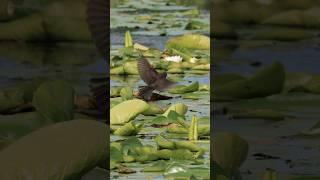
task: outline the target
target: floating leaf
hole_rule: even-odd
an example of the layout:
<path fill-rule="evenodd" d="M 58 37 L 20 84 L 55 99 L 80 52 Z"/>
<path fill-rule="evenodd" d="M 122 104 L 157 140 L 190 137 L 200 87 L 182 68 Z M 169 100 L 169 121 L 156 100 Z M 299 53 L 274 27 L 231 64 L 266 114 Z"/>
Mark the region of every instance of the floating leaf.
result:
<path fill-rule="evenodd" d="M 147 110 L 149 107 L 148 103 L 142 100 L 134 99 L 135 100 L 131 100 L 125 101 L 113 107 L 110 111 L 110 124 L 123 124 L 128 122 L 133 119 L 138 115 Z"/>
<path fill-rule="evenodd" d="M 169 140 L 165 138 L 160 135 L 158 135 L 155 139 L 156 144 L 158 145 L 159 149 L 175 149 L 176 147 L 175 148 L 175 144 L 174 142 Z"/>
<path fill-rule="evenodd" d="M 64 179 L 76 179 L 81 178 L 83 174 L 97 166 L 101 162 L 106 160 L 109 148 L 106 140 L 107 134 L 107 126 L 103 123 L 91 120 L 73 120 L 66 122 L 58 123 L 42 128 L 27 135 L 18 140 L 14 143 L 1 151 L 0 156 L 0 179 L 16 179 L 20 177 L 26 177 L 33 179 L 50 179 L 53 177 L 60 177 Z M 43 164 L 46 164 L 46 168 L 44 168 Z"/>
<path fill-rule="evenodd" d="M 278 176 L 276 171 L 271 169 L 268 169 L 265 173 L 262 178 L 262 180 L 278 180 Z"/>
<path fill-rule="evenodd" d="M 166 47 L 169 46 L 175 45 L 178 46 L 185 48 L 194 49 L 198 49 L 209 50 L 210 48 L 210 38 L 206 36 L 202 35 L 194 34 L 186 34 L 186 35 L 175 37 L 166 42 Z"/>
<path fill-rule="evenodd" d="M 167 178 L 180 179 L 193 179 L 197 178 L 202 179 L 210 179 L 210 169 L 208 168 L 188 168 L 185 166 L 178 163 L 174 163 L 170 165 L 169 165 L 165 171 L 164 174 L 166 177 Z"/>
<path fill-rule="evenodd" d="M 129 100 L 133 98 L 133 89 L 130 87 L 125 87 L 120 90 L 120 95 L 123 101 Z"/>
<path fill-rule="evenodd" d="M 166 111 L 163 115 L 163 116 L 167 117 L 171 110 L 175 111 L 179 114 L 181 115 L 185 115 L 188 109 L 188 108 L 185 104 L 179 103 L 177 104 L 171 105 Z"/>
<path fill-rule="evenodd" d="M 167 166 L 167 163 L 165 161 L 161 160 L 159 161 L 158 161 L 154 163 L 149 166 L 145 167 L 143 170 L 143 172 L 163 172 Z"/>
<path fill-rule="evenodd" d="M 155 103 L 149 103 L 149 109 L 148 109 L 141 114 L 146 115 L 154 115 L 163 113 L 163 109 L 160 107 Z"/>
<path fill-rule="evenodd" d="M 119 162 L 123 162 L 123 156 L 121 152 L 115 147 L 111 146 L 110 149 L 110 162 L 119 163 Z"/>
<path fill-rule="evenodd" d="M 197 81 L 187 86 L 186 85 L 182 85 L 176 86 L 168 90 L 170 91 L 167 92 L 174 94 L 181 94 L 193 92 L 198 91 L 199 87 L 199 82 Z"/>
<path fill-rule="evenodd" d="M 121 91 L 123 87 L 112 87 L 110 90 L 110 97 L 112 98 L 121 96 L 120 95 L 120 91 Z"/>
<path fill-rule="evenodd" d="M 285 118 L 285 116 L 281 113 L 277 111 L 269 109 L 253 109 L 248 111 L 237 113 L 235 113 L 231 116 L 235 119 L 260 119 L 277 120 L 284 120 Z"/>
<path fill-rule="evenodd" d="M 234 176 L 236 172 L 237 172 L 241 165 L 246 159 L 248 152 L 248 143 L 243 139 L 237 135 L 232 133 L 217 133 L 214 138 L 213 143 L 213 158 L 224 171 L 230 177 Z"/>
<path fill-rule="evenodd" d="M 136 125 L 136 124 L 132 122 L 129 122 L 127 123 L 123 126 L 119 128 L 117 130 L 116 129 L 114 133 L 115 135 L 124 136 L 128 136 L 137 135 L 143 126 L 143 124 Z"/>
<path fill-rule="evenodd" d="M 175 141 L 176 148 L 179 149 L 185 149 L 189 150 L 193 152 L 197 152 L 201 150 L 201 149 L 197 144 L 187 141 L 177 141 L 176 143 Z"/>
<path fill-rule="evenodd" d="M 219 97 L 242 98 L 264 97 L 273 94 L 280 93 L 284 85 L 285 75 L 284 68 L 282 64 L 278 62 L 276 62 L 271 65 L 263 69 L 250 78 L 248 80 L 244 79 L 233 81 L 224 85 L 218 86 L 215 89 L 215 93 L 212 95 Z"/>
<path fill-rule="evenodd" d="M 75 93 L 73 88 L 66 81 L 60 81 L 56 80 L 58 81 L 45 82 L 39 86 L 37 90 L 34 93 L 33 104 L 39 113 L 49 121 L 58 122 L 65 121 L 73 119 L 74 111 L 74 99 Z"/>
<path fill-rule="evenodd" d="M 7 90 L 1 91 L 0 92 L 0 112 L 3 112 L 9 109 L 11 109 L 16 107 L 19 105 L 24 104 L 24 93 L 22 90 L 16 89 L 11 89 L 13 90 L 8 89 Z"/>
<path fill-rule="evenodd" d="M 137 147 L 142 147 L 143 145 L 140 140 L 136 137 L 131 137 L 127 139 L 122 142 L 121 143 L 121 151 L 125 156 L 127 155 L 131 155 L 133 153 L 135 156 L 134 149 Z"/>

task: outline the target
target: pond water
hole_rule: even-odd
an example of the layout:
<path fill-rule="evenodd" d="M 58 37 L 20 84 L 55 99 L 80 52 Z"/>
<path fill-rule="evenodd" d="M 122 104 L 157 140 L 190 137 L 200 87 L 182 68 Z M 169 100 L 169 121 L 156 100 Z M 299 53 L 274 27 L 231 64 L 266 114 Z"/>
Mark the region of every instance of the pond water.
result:
<path fill-rule="evenodd" d="M 294 116 L 293 118 L 287 118 L 283 121 L 271 121 L 260 119 L 233 119 L 228 115 L 214 115 L 214 126 L 215 132 L 220 131 L 234 132 L 238 134 L 249 142 L 250 150 L 247 158 L 241 169 L 243 179 L 250 180 L 255 180 L 261 177 L 267 168 L 276 169 L 280 179 L 285 179 L 290 176 L 295 175 L 320 175 L 319 168 L 319 153 L 320 147 L 317 139 L 299 138 L 287 138 L 290 136 L 310 128 L 316 124 L 319 120 L 320 114 L 319 110 L 320 103 L 317 99 L 320 95 L 311 95 L 315 97 L 306 103 L 297 104 L 294 102 L 281 104 L 274 103 L 274 108 L 282 109 L 282 112 Z M 247 40 L 233 41 L 223 40 L 215 42 L 220 52 L 227 52 L 221 56 L 217 56 L 213 58 L 216 63 L 216 70 L 213 74 L 235 73 L 247 76 L 251 75 L 260 69 L 270 64 L 275 61 L 280 61 L 284 66 L 287 73 L 298 72 L 319 75 L 320 55 L 319 44 L 317 39 L 306 40 L 306 41 L 291 43 L 268 41 L 251 41 Z M 253 155 L 257 153 L 261 153 L 278 158 L 259 160 Z M 226 103 L 215 102 L 214 107 L 224 107 Z M 261 66 L 252 66 L 252 62 L 259 62 Z"/>

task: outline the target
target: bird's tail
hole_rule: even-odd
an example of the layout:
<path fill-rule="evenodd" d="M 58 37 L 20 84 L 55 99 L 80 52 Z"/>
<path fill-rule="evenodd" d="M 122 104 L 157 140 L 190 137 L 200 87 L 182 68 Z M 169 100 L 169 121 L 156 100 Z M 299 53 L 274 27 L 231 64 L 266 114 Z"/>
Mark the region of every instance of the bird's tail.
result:
<path fill-rule="evenodd" d="M 139 96 L 145 100 L 149 101 L 150 99 L 151 101 L 152 93 L 154 89 L 148 86 L 143 86 L 139 88 L 139 91 L 138 96 Z"/>

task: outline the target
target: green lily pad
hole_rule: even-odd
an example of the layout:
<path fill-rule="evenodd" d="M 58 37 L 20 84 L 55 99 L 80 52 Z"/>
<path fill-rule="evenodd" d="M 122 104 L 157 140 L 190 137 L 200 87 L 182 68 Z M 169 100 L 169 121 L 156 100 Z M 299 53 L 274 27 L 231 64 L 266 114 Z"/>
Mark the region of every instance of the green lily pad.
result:
<path fill-rule="evenodd" d="M 128 136 L 137 135 L 142 128 L 143 126 L 143 124 L 140 124 L 136 125 L 136 124 L 132 122 L 129 122 L 127 123 L 123 126 L 119 128 L 117 130 L 116 129 L 114 133 L 115 135 L 124 136 Z"/>
<path fill-rule="evenodd" d="M 165 111 L 155 103 L 149 103 L 149 109 L 148 109 L 141 114 L 146 115 L 152 115 L 161 114 Z"/>
<path fill-rule="evenodd" d="M 133 98 L 133 89 L 130 87 L 125 87 L 120 90 L 120 95 L 123 101 L 129 100 Z"/>
<path fill-rule="evenodd" d="M 174 179 L 193 179 L 197 178 L 202 179 L 210 179 L 210 169 L 208 168 L 188 168 L 185 166 L 178 163 L 173 163 L 168 166 L 165 171 L 164 174 L 167 179 L 171 178 Z"/>
<path fill-rule="evenodd" d="M 271 65 L 263 69 L 250 78 L 241 80 L 232 81 L 229 83 L 224 84 L 226 85 L 217 86 L 213 95 L 216 97 L 242 98 L 262 97 L 278 93 L 282 91 L 284 85 L 285 75 L 284 68 L 281 63 L 276 62 Z"/>
<path fill-rule="evenodd" d="M 15 179 L 18 177 L 36 179 L 50 179 L 53 177 L 60 177 L 64 179 L 68 179 L 81 178 L 82 175 L 95 167 L 106 159 L 109 148 L 106 141 L 107 133 L 107 126 L 103 123 L 90 120 L 71 120 L 73 121 L 64 122 L 55 124 L 42 128 L 27 135 L 17 141 L 13 144 L 1 151 L 0 156 L 0 179 Z M 42 168 L 44 164 L 46 164 L 46 168 Z"/>
<path fill-rule="evenodd" d="M 50 121 L 57 122 L 65 121 L 73 119 L 74 113 L 74 99 L 75 93 L 73 87 L 69 84 L 63 81 L 54 81 L 50 82 L 46 82 L 42 83 L 34 93 L 33 101 L 32 103 L 38 112 L 45 118 Z"/>
<path fill-rule="evenodd" d="M 148 109 L 149 107 L 148 103 L 145 102 L 145 101 L 137 99 L 135 99 L 131 100 L 125 101 L 113 107 L 110 111 L 110 124 L 123 124 L 128 122 L 133 119 L 140 114 Z"/>
<path fill-rule="evenodd" d="M 201 150 L 201 146 L 200 148 L 197 144 L 187 141 L 176 141 L 175 144 L 177 149 L 185 149 L 189 150 L 193 152 L 197 152 Z"/>
<path fill-rule="evenodd" d="M 210 48 L 210 38 L 206 36 L 202 35 L 194 34 L 188 34 L 186 35 L 175 37 L 166 42 L 166 47 L 169 46 L 175 45 L 178 46 L 185 48 L 192 49 L 198 49 L 209 50 Z"/>
<path fill-rule="evenodd" d="M 165 161 L 161 160 L 158 161 L 152 164 L 151 165 L 144 168 L 143 167 L 143 172 L 162 172 L 166 169 L 167 165 L 167 163 Z"/>
<path fill-rule="evenodd" d="M 217 163 L 225 172 L 228 176 L 229 177 L 230 177 L 234 176 L 242 164 L 246 159 L 248 152 L 249 145 L 248 145 L 247 141 L 246 141 L 237 135 L 232 133 L 217 133 L 214 138 L 213 145 L 213 158 Z"/>
<path fill-rule="evenodd" d="M 198 91 L 199 87 L 199 81 L 198 83 L 197 81 L 189 85 L 182 85 L 176 86 L 168 90 L 170 91 L 167 92 L 174 94 L 181 94 L 188 93 L 196 91 Z"/>
<path fill-rule="evenodd" d="M 188 109 L 188 108 L 185 104 L 179 103 L 175 104 L 174 104 L 169 107 L 165 112 L 163 115 L 163 116 L 167 117 L 171 110 L 175 111 L 179 114 L 181 115 L 185 115 Z"/>
<path fill-rule="evenodd" d="M 10 115 L 0 116 L 0 150 L 6 147 L 10 144 L 14 142 L 18 139 L 46 125 L 47 125 L 47 121 L 36 112 L 32 112 L 30 113 L 21 113 L 13 115 Z"/>
<path fill-rule="evenodd" d="M 22 90 L 16 89 L 11 89 L 13 90 L 7 89 L 9 90 L 0 91 L 0 112 L 3 112 L 9 109 L 11 109 L 16 107 L 19 105 L 24 104 L 24 93 Z"/>
<path fill-rule="evenodd" d="M 231 116 L 235 119 L 260 119 L 277 120 L 283 120 L 285 119 L 285 115 L 284 115 L 280 112 L 274 110 L 268 109 L 253 109 L 255 110 L 251 110 L 244 112 L 236 113 Z"/>
<path fill-rule="evenodd" d="M 262 180 L 278 180 L 278 176 L 276 171 L 271 169 L 270 169 L 266 171 L 262 178 Z"/>
<path fill-rule="evenodd" d="M 143 145 L 140 140 L 136 137 L 131 137 L 127 139 L 122 142 L 121 143 L 121 150 L 124 155 L 128 155 L 132 153 L 136 147 L 142 147 Z"/>
<path fill-rule="evenodd" d="M 174 142 L 169 140 L 165 138 L 160 135 L 158 135 L 155 139 L 156 144 L 157 144 L 159 149 L 175 149 L 176 147 L 175 148 L 175 144 Z"/>

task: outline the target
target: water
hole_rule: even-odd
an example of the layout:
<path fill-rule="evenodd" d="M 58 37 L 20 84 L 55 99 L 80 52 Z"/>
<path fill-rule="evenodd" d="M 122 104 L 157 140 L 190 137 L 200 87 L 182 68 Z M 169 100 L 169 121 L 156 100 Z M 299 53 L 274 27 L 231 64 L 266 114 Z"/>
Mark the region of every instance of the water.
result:
<path fill-rule="evenodd" d="M 271 121 L 260 119 L 233 119 L 227 116 L 219 115 L 214 116 L 214 122 L 215 132 L 222 131 L 234 132 L 238 134 L 249 142 L 250 150 L 247 159 L 241 168 L 241 171 L 244 179 L 255 180 L 261 177 L 264 173 L 266 168 L 276 169 L 281 180 L 293 175 L 320 175 L 318 170 L 319 164 L 319 145 L 316 139 L 298 139 L 284 138 L 282 137 L 293 135 L 310 128 L 318 122 L 320 114 L 318 111 L 319 106 L 313 104 L 307 105 L 305 104 L 298 107 L 288 106 L 286 113 L 296 116 L 293 118 L 287 118 L 283 121 Z M 284 66 L 287 72 L 300 72 L 320 75 L 319 67 L 320 63 L 319 58 L 320 54 L 319 45 L 316 40 L 308 40 L 304 42 L 288 43 L 284 43 L 268 41 L 261 42 L 247 41 L 222 41 L 215 42 L 225 47 L 224 51 L 229 52 L 227 55 L 214 58 L 217 68 L 216 74 L 231 73 L 241 74 L 247 76 L 251 75 L 258 70 L 270 64 L 274 61 L 280 61 Z M 256 153 L 262 153 L 273 156 L 280 157 L 280 159 L 258 160 L 253 156 Z M 261 62 L 261 66 L 257 67 L 250 65 L 251 62 Z M 215 102 L 214 107 L 223 106 L 223 103 Z"/>

